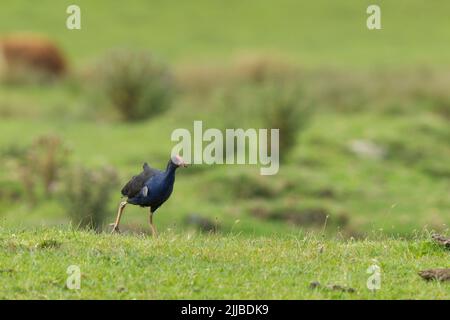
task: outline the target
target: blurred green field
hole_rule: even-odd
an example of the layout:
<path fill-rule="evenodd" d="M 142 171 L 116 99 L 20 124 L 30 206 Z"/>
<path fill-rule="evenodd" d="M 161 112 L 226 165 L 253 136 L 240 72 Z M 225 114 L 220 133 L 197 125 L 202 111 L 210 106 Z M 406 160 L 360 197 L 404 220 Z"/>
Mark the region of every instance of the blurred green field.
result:
<path fill-rule="evenodd" d="M 42 1 L 32 7 L 25 1 L 4 1 L 0 13 L 0 33 L 31 31 L 45 34 L 58 42 L 69 58 L 72 73 L 67 80 L 50 85 L 0 86 L 0 145 L 2 153 L 2 186 L 9 186 L 15 175 L 8 163 L 8 150 L 17 146 L 27 146 L 37 137 L 49 133 L 58 134 L 71 149 L 70 162 L 93 167 L 112 165 L 121 175 L 114 199 L 109 203 L 111 223 L 120 199 L 120 185 L 139 171 L 144 160 L 158 168 L 165 168 L 172 145 L 170 134 L 176 127 L 192 128 L 193 120 L 202 119 L 209 127 L 245 126 L 246 110 L 228 105 L 224 110 L 217 106 L 224 89 L 219 75 L 210 79 L 212 84 L 207 93 L 198 93 L 182 86 L 169 111 L 152 119 L 131 124 L 117 121 L 84 85 L 81 74 L 108 49 L 116 47 L 146 48 L 170 63 L 176 75 L 182 78 L 186 66 L 197 70 L 210 63 L 228 69 L 239 55 L 261 53 L 283 59 L 299 67 L 303 77 L 300 81 L 308 97 L 312 97 L 314 114 L 306 129 L 302 132 L 288 162 L 283 163 L 277 176 L 261 177 L 257 166 L 194 166 L 178 172 L 174 195 L 157 213 L 156 223 L 161 230 L 179 230 L 191 227 L 185 223 L 186 216 L 193 214 L 212 219 L 224 233 L 231 230 L 249 235 L 268 235 L 295 232 L 301 229 L 325 230 L 333 235 L 361 237 L 375 230 L 408 237 L 414 230 L 431 229 L 448 230 L 450 203 L 449 97 L 446 88 L 449 83 L 450 21 L 447 17 L 450 5 L 447 1 L 437 1 L 430 7 L 423 1 L 381 1 L 383 30 L 370 32 L 365 27 L 367 1 L 318 2 L 280 1 L 275 7 L 271 1 L 196 1 L 192 4 L 169 1 L 131 1 L 121 5 L 104 1 L 79 1 L 82 11 L 82 31 L 67 31 L 65 27 L 67 1 Z M 13 200 L 0 196 L 2 225 L 26 227 L 69 223 L 64 206 L 56 199 L 44 199 L 31 206 L 20 199 Z M 146 230 L 146 210 L 130 206 L 123 217 L 124 230 L 133 232 Z M 354 140 L 375 143 L 386 154 L 380 158 L 366 157 L 350 149 Z M 278 219 L 273 214 L 319 216 L 319 221 L 307 222 Z M 244 102 L 253 98 L 253 90 L 236 91 L 237 99 Z M 186 80 L 195 86 L 195 72 Z M 329 96 L 320 93 L 323 85 Z"/>
<path fill-rule="evenodd" d="M 246 50 L 275 52 L 286 56 L 308 66 L 333 66 L 374 68 L 381 66 L 401 66 L 422 65 L 445 66 L 450 62 L 450 22 L 448 18 L 450 4 L 444 0 L 435 0 L 431 6 L 423 0 L 371 1 L 365 0 L 331 1 L 327 0 L 309 1 L 283 0 L 276 3 L 266 0 L 237 1 L 199 0 L 188 2 L 154 0 L 150 1 L 132 0 L 125 5 L 104 0 L 95 1 L 81 0 L 76 2 L 82 8 L 82 31 L 70 31 L 65 28 L 66 7 L 74 2 L 45 0 L 36 5 L 24 0 L 7 0 L 2 2 L 0 13 L 0 33 L 23 31 L 43 32 L 59 42 L 73 61 L 80 64 L 95 57 L 101 52 L 112 47 L 125 45 L 150 49 L 158 55 L 172 62 L 196 62 L 207 60 L 229 60 L 232 55 Z M 366 7 L 371 4 L 380 4 L 382 11 L 382 31 L 369 32 L 366 27 Z"/>
<path fill-rule="evenodd" d="M 288 214 L 305 214 L 312 210 L 322 212 L 330 217 L 328 228 L 332 234 L 340 230 L 347 236 L 355 236 L 381 229 L 389 233 L 406 235 L 417 229 L 428 228 L 442 230 L 448 229 L 450 201 L 448 194 L 450 184 L 447 160 L 450 156 L 448 119 L 429 109 L 428 105 L 417 104 L 399 115 L 392 115 L 390 111 L 365 109 L 355 112 L 329 111 L 317 112 L 308 127 L 301 133 L 299 143 L 294 150 L 290 161 L 281 165 L 280 172 L 274 176 L 259 177 L 259 166 L 194 166 L 178 171 L 174 195 L 158 212 L 156 219 L 159 228 L 184 228 L 184 218 L 191 214 L 207 217 L 220 224 L 224 231 L 232 229 L 250 234 L 266 234 L 291 232 L 303 227 L 321 229 L 322 223 L 299 225 L 281 221 L 262 219 L 256 215 L 261 209 Z M 164 168 L 172 145 L 170 138 L 171 131 L 179 127 L 192 128 L 193 120 L 202 119 L 210 126 L 220 125 L 225 118 L 216 118 L 214 112 L 208 113 L 192 104 L 203 102 L 180 97 L 170 111 L 152 120 L 133 124 L 105 120 L 101 118 L 86 119 L 78 113 L 87 107 L 79 104 L 81 97 L 72 93 L 64 86 L 54 95 L 55 87 L 37 89 L 29 95 L 23 95 L 24 89 L 2 89 L 7 97 L 5 108 L 13 112 L 2 120 L 0 143 L 4 152 L 15 146 L 27 146 L 37 137 L 50 133 L 59 135 L 71 149 L 70 161 L 75 164 L 80 163 L 93 168 L 108 164 L 118 170 L 121 184 L 125 183 L 130 176 L 139 172 L 143 162 L 148 161 L 153 167 Z M 3 223 L 11 225 L 32 226 L 38 224 L 66 223 L 65 207 L 56 200 L 46 199 L 31 207 L 22 200 L 9 201 L 4 198 L 5 205 L 1 209 Z M 354 139 L 374 140 L 388 154 L 382 159 L 373 159 L 353 152 L 349 146 Z M 124 225 L 143 230 L 146 226 L 146 209 L 128 207 L 123 221 Z M 119 184 L 109 205 L 112 222 L 119 199 Z M 6 182 L 13 178 L 13 167 L 5 165 L 2 175 Z M 335 224 L 342 216 L 346 219 L 342 224 Z M 36 107 L 27 108 L 28 102 Z"/>

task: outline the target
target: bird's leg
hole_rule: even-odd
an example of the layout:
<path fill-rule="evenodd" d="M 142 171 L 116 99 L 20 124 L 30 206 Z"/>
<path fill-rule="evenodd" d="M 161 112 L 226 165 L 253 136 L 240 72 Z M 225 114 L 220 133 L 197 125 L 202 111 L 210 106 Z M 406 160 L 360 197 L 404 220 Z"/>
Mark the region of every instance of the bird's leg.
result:
<path fill-rule="evenodd" d="M 150 208 L 149 219 L 149 224 L 152 231 L 152 233 L 153 237 L 157 237 L 157 233 L 156 228 L 153 223 L 153 213 L 151 209 Z"/>
<path fill-rule="evenodd" d="M 110 226 L 113 226 L 112 232 L 110 233 L 114 233 L 116 232 L 120 233 L 119 226 L 120 221 L 121 217 L 122 214 L 124 209 L 128 202 L 124 201 L 120 203 L 116 219 L 115 222 Z"/>

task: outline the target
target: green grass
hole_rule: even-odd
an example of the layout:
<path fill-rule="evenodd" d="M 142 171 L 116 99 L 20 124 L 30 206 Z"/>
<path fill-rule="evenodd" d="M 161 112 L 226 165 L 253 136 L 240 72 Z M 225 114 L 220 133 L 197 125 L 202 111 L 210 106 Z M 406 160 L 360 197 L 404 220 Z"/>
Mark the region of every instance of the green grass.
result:
<path fill-rule="evenodd" d="M 32 6 L 25 0 L 7 0 L 0 11 L 0 35 L 21 31 L 41 32 L 60 44 L 71 66 L 68 78 L 49 85 L 0 85 L 0 298 L 243 298 L 450 299 L 448 283 L 424 282 L 416 273 L 423 268 L 448 267 L 449 252 L 435 246 L 424 236 L 416 236 L 418 230 L 448 231 L 450 221 L 449 114 L 450 2 L 437 0 L 430 6 L 421 0 L 395 1 L 307 1 L 285 0 L 274 3 L 268 0 L 226 1 L 197 0 L 192 2 L 135 0 L 124 3 L 81 0 L 82 31 L 68 31 L 65 27 L 66 7 L 74 2 L 44 0 Z M 305 94 L 302 103 L 311 104 L 312 114 L 289 158 L 275 176 L 261 177 L 257 166 L 194 166 L 178 171 L 174 194 L 157 212 L 155 222 L 162 235 L 156 240 L 140 235 L 147 228 L 147 210 L 129 205 L 120 224 L 126 235 L 113 236 L 68 230 L 67 208 L 57 198 L 38 195 L 36 204 L 26 203 L 26 193 L 8 150 L 29 146 L 39 136 L 56 133 L 70 149 L 69 165 L 82 164 L 90 168 L 111 165 L 118 173 L 121 185 L 138 172 L 144 160 L 157 168 L 165 168 L 173 144 L 169 137 L 175 128 L 192 128 L 193 120 L 203 120 L 206 127 L 258 127 L 258 118 L 263 110 L 253 105 L 261 91 L 255 83 L 240 82 L 245 75 L 233 61 L 251 53 L 274 58 L 277 72 L 277 62 L 286 62 L 291 69 L 300 68 L 295 80 Z M 85 74 L 107 49 L 121 47 L 146 48 L 169 63 L 180 85 L 170 110 L 150 120 L 133 123 L 120 122 Z M 302 214 L 314 210 L 327 213 L 327 223 L 297 225 L 257 215 L 262 213 Z M 357 139 L 369 141 L 384 149 L 385 156 L 377 159 L 358 155 L 349 150 L 350 142 Z M 184 221 L 192 213 L 209 219 L 219 226 L 218 234 L 196 234 Z M 381 5 L 383 31 L 368 31 L 365 26 L 367 5 L 375 3 Z M 73 264 L 80 265 L 83 274 L 81 291 L 65 289 L 66 268 Z M 367 269 L 375 261 L 382 269 L 382 289 L 374 293 L 366 289 Z M 356 294 L 308 288 L 311 281 L 355 287 Z M 114 220 L 122 186 L 117 184 L 115 196 L 109 201 L 109 223 Z M 200 82 L 205 67 L 207 76 Z M 338 222 L 344 216 L 348 224 Z"/>
<path fill-rule="evenodd" d="M 368 31 L 365 27 L 365 10 L 370 1 L 282 1 L 275 6 L 269 1 L 230 1 L 225 5 L 217 1 L 199 0 L 189 4 L 170 1 L 133 1 L 127 5 L 111 4 L 106 1 L 79 1 L 82 11 L 82 31 L 68 31 L 65 27 L 67 1 L 42 1 L 31 10 L 27 1 L 9 1 L 0 12 L 0 30 L 4 33 L 19 31 L 41 32 L 60 42 L 72 65 L 73 79 L 50 86 L 0 86 L 0 151 L 15 146 L 27 146 L 38 136 L 51 132 L 59 134 L 72 149 L 71 161 L 92 167 L 111 163 L 118 171 L 122 183 L 137 172 L 144 160 L 161 169 L 165 166 L 172 143 L 169 139 L 173 128 L 191 128 L 193 120 L 202 119 L 210 126 L 239 126 L 247 115 L 238 106 L 217 116 L 215 98 L 183 93 L 176 98 L 172 110 L 158 118 L 136 124 L 120 123 L 110 119 L 109 110 L 78 83 L 90 80 L 77 78 L 77 73 L 114 46 L 145 47 L 169 61 L 174 70 L 186 63 L 198 65 L 211 59 L 226 67 L 236 52 L 278 52 L 304 69 L 317 69 L 325 75 L 302 78 L 305 90 L 319 90 L 326 83 L 338 93 L 336 98 L 324 98 L 316 94 L 315 113 L 311 123 L 301 135 L 290 162 L 282 165 L 279 176 L 260 178 L 256 184 L 291 185 L 274 191 L 271 198 L 233 196 L 236 182 L 242 176 L 256 179 L 258 167 L 245 168 L 216 166 L 189 169 L 179 173 L 174 195 L 158 214 L 157 221 L 162 229 L 180 226 L 187 213 L 196 213 L 218 220 L 225 229 L 263 235 L 296 231 L 298 227 L 257 219 L 249 215 L 253 207 L 282 208 L 287 211 L 303 206 L 326 209 L 331 217 L 343 213 L 349 216 L 352 229 L 363 232 L 382 229 L 392 234 L 406 234 L 424 227 L 448 229 L 450 202 L 448 192 L 450 185 L 448 162 L 450 155 L 448 118 L 433 111 L 429 104 L 448 113 L 448 98 L 445 94 L 448 82 L 432 81 L 416 69 L 424 65 L 446 81 L 448 72 L 440 68 L 448 62 L 450 20 L 445 16 L 450 9 L 448 1 L 437 1 L 435 6 L 423 10 L 424 1 L 378 1 L 382 9 L 383 31 Z M 65 222 L 65 210 L 55 201 L 43 201 L 30 208 L 21 202 L 12 203 L 0 198 L 5 204 L 0 212 L 5 224 L 27 226 Z M 377 160 L 360 158 L 348 151 L 348 143 L 355 139 L 368 139 L 388 150 L 387 159 Z M 124 223 L 144 225 L 145 218 L 141 208 L 127 208 Z M 360 81 L 358 70 L 380 67 L 387 72 L 387 78 L 365 77 Z M 445 97 L 429 102 L 417 99 L 417 90 L 436 90 Z M 236 101 L 251 101 L 254 92 L 244 90 L 237 94 Z M 11 179 L 12 170 L 4 166 L 0 172 L 0 179 Z M 119 197 L 110 203 L 112 220 Z M 342 70 L 338 77 L 325 73 L 336 69 Z M 323 190 L 331 192 L 329 197 L 318 196 Z M 404 74 L 395 74 L 395 70 L 403 68 Z M 405 94 L 401 88 L 414 88 Z M 378 94 L 369 93 L 380 87 Z M 401 100 L 405 95 L 413 98 Z M 221 90 L 219 85 L 213 92 Z"/>
<path fill-rule="evenodd" d="M 71 58 L 77 62 L 87 61 L 97 56 L 101 52 L 115 46 L 126 46 L 147 48 L 172 61 L 228 60 L 235 53 L 246 51 L 266 51 L 284 54 L 306 65 L 313 66 L 338 66 L 370 68 L 374 66 L 434 65 L 439 66 L 449 65 L 450 59 L 447 53 L 450 49 L 450 22 L 448 18 L 450 4 L 444 0 L 436 0 L 431 8 L 422 0 L 372 1 L 366 0 L 330 1 L 326 0 L 312 1 L 283 0 L 274 5 L 271 0 L 231 1 L 226 2 L 205 0 L 183 3 L 174 0 L 130 1 L 126 5 L 112 4 L 108 1 L 76 1 L 82 11 L 82 31 L 70 31 L 65 28 L 66 7 L 74 2 L 46 0 L 32 6 L 25 0 L 4 0 L 0 16 L 0 32 L 23 31 L 33 31 L 48 34 L 60 42 Z M 382 12 L 382 31 L 369 31 L 366 27 L 366 8 L 371 4 L 380 4 Z"/>
<path fill-rule="evenodd" d="M 365 233 L 382 229 L 388 233 L 406 235 L 425 226 L 439 230 L 446 230 L 449 224 L 448 211 L 450 207 L 448 192 L 450 185 L 449 173 L 446 161 L 450 155 L 447 146 L 449 131 L 446 119 L 432 112 L 416 102 L 398 116 L 382 111 L 362 109 L 357 112 L 318 111 L 307 128 L 300 136 L 290 161 L 282 165 L 279 174 L 260 178 L 258 166 L 194 166 L 178 171 L 174 195 L 158 212 L 156 220 L 161 229 L 183 228 L 185 216 L 192 213 L 203 215 L 219 222 L 225 231 L 230 230 L 252 234 L 265 235 L 299 231 L 302 227 L 255 218 L 251 213 L 256 206 L 272 210 L 278 208 L 287 212 L 303 208 L 320 208 L 326 210 L 332 219 L 341 213 L 349 217 L 349 230 Z M 31 89 L 11 88 L 12 95 L 38 105 L 29 109 L 16 104 L 13 98 L 8 99 L 18 113 L 34 110 L 38 114 L 29 117 L 15 114 L 1 121 L 0 147 L 4 150 L 14 145 L 26 146 L 39 136 L 50 132 L 57 133 L 72 150 L 71 161 L 93 167 L 109 164 L 118 170 L 121 184 L 141 169 L 141 164 L 145 161 L 158 168 L 164 168 L 172 145 L 170 135 L 174 128 L 192 128 L 192 120 L 203 118 L 207 126 L 220 124 L 221 119 L 214 118 L 214 104 L 201 98 L 189 103 L 190 97 L 180 96 L 168 113 L 149 121 L 133 124 L 79 118 L 77 104 L 84 96 L 77 95 L 66 104 L 60 103 L 52 104 L 52 87 L 44 87 L 39 90 L 41 101 L 28 94 Z M 5 224 L 24 226 L 60 223 L 67 220 L 64 207 L 54 200 L 44 199 L 31 208 L 22 201 L 10 203 L 5 199 L 5 204 L 0 211 Z M 365 159 L 349 152 L 348 143 L 355 139 L 367 139 L 375 142 L 387 150 L 386 159 Z M 126 210 L 123 222 L 125 226 L 146 226 L 146 210 L 129 206 Z M 114 219 L 115 210 L 120 200 L 118 184 L 116 195 L 110 202 L 110 221 Z M 240 181 L 248 181 L 248 197 L 236 194 Z M 6 165 L 0 176 L 7 181 L 13 179 L 14 173 Z M 268 188 L 270 196 L 251 195 L 253 188 Z M 338 230 L 335 225 L 329 225 L 327 230 L 333 235 Z M 197 103 L 211 108 L 211 113 L 197 107 Z M 325 190 L 331 192 L 329 196 L 319 196 Z M 65 87 L 55 89 L 65 92 Z"/>
<path fill-rule="evenodd" d="M 449 252 L 433 244 L 425 238 L 419 237 L 409 241 L 383 238 L 361 241 L 323 240 L 316 236 L 299 234 L 286 237 L 260 237 L 250 238 L 232 234 L 203 236 L 198 234 L 176 233 L 165 233 L 156 239 L 143 236 L 109 235 L 58 229 L 13 230 L 0 228 L 0 298 L 5 299 L 174 299 L 422 299 L 450 299 L 450 283 L 426 282 L 417 275 L 418 271 L 429 268 L 448 267 Z M 367 268 L 376 263 L 381 269 L 381 289 L 375 292 L 367 289 L 366 282 L 370 274 L 366 273 Z M 67 268 L 71 265 L 80 266 L 81 274 L 81 290 L 70 290 L 66 288 Z M 352 293 L 320 289 L 309 289 L 309 283 L 317 281 L 324 285 L 333 284 L 354 288 L 356 292 Z"/>

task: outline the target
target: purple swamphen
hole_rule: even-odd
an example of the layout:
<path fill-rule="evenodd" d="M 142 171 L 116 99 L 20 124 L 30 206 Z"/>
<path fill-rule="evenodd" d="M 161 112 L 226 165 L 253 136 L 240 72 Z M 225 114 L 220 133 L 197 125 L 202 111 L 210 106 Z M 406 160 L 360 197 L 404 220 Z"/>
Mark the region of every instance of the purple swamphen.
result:
<path fill-rule="evenodd" d="M 127 200 L 120 203 L 115 223 L 111 224 L 113 226 L 112 233 L 119 232 L 119 225 L 122 213 L 126 205 L 129 204 L 137 205 L 150 208 L 149 221 L 153 236 L 157 235 L 155 226 L 153 224 L 153 215 L 158 208 L 169 198 L 173 190 L 175 179 L 175 172 L 178 167 L 186 167 L 186 163 L 184 161 L 179 155 L 174 155 L 168 162 L 166 170 L 162 171 L 152 168 L 146 163 L 144 163 L 142 172 L 138 175 L 133 177 L 121 190 L 122 195 L 127 197 Z"/>

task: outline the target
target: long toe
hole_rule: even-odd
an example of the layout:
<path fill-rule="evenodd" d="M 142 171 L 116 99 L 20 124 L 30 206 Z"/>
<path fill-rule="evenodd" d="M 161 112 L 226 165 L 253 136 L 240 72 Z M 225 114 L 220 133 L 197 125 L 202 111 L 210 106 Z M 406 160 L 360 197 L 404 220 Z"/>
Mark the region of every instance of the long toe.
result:
<path fill-rule="evenodd" d="M 119 227 L 114 225 L 115 224 L 112 224 L 113 228 L 112 229 L 111 234 L 118 233 L 120 233 Z"/>

